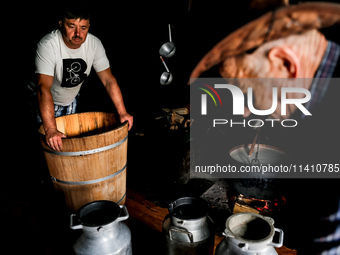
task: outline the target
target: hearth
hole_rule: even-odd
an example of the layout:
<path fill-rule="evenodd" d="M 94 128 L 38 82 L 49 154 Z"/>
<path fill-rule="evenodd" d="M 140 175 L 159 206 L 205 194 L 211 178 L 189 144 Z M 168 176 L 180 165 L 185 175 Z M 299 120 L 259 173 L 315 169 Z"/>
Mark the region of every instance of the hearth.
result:
<path fill-rule="evenodd" d="M 267 200 L 250 197 L 248 197 L 242 194 L 238 193 L 231 197 L 229 201 L 230 201 L 230 205 L 233 213 L 248 212 L 256 213 L 257 214 L 268 216 L 272 216 L 277 214 L 284 209 L 284 208 L 286 204 L 286 200 L 285 196 L 281 196 L 273 199 L 271 200 Z"/>

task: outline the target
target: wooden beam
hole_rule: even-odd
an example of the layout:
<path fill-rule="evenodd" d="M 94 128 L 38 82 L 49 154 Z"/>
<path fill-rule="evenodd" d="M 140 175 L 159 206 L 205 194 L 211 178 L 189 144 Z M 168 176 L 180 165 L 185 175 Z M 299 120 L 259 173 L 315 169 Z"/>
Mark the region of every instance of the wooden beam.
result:
<path fill-rule="evenodd" d="M 165 216 L 169 213 L 167 209 L 156 206 L 155 204 L 149 201 L 145 200 L 145 196 L 132 190 L 128 189 L 127 192 L 127 198 L 125 204 L 131 217 L 136 219 L 142 222 L 151 228 L 159 232 L 162 232 L 162 226 Z"/>

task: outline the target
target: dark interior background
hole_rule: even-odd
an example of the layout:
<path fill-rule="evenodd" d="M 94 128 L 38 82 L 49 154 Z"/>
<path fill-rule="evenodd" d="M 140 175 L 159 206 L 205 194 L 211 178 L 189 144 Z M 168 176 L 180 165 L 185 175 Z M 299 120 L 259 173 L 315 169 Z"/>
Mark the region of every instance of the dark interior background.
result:
<path fill-rule="evenodd" d="M 98 37 L 102 42 L 105 48 L 113 74 L 117 79 L 122 92 L 127 111 L 134 116 L 134 125 L 132 133 L 145 132 L 148 127 L 153 125 L 155 118 L 163 114 L 162 108 L 183 107 L 189 103 L 189 87 L 187 83 L 191 72 L 202 57 L 217 43 L 231 32 L 266 11 L 249 11 L 250 0 L 239 1 L 203 0 L 178 0 L 144 1 L 132 0 L 130 1 L 81 1 L 80 4 L 87 4 L 91 11 L 91 24 L 89 32 Z M 14 68 L 9 68 L 15 78 L 15 86 L 9 86 L 15 102 L 10 108 L 8 112 L 12 117 L 14 112 L 20 113 L 13 121 L 11 144 L 15 149 L 19 144 L 30 149 L 24 154 L 15 171 L 10 171 L 6 174 L 13 176 L 22 171 L 24 183 L 27 177 L 35 181 L 39 180 L 35 175 L 38 171 L 25 171 L 26 167 L 36 168 L 39 145 L 37 138 L 36 125 L 31 113 L 25 88 L 27 81 L 36 81 L 34 61 L 36 46 L 40 39 L 46 34 L 59 27 L 58 23 L 60 10 L 69 1 L 59 1 L 55 4 L 38 1 L 33 2 L 21 2 L 12 8 L 8 8 L 8 18 L 10 34 L 10 44 L 14 47 L 15 57 L 7 58 L 13 61 L 10 66 L 17 66 L 20 62 L 20 75 Z M 90 111 L 99 111 L 114 112 L 115 109 L 96 74 L 93 70 L 82 86 L 77 111 L 81 112 Z M 160 85 L 160 76 L 165 70 L 158 53 L 160 46 L 169 41 L 168 23 L 172 25 L 172 40 L 175 44 L 177 49 L 173 57 L 165 59 L 167 65 L 173 75 L 173 81 L 170 85 L 164 86 Z M 13 85 L 13 79 L 8 83 Z"/>
<path fill-rule="evenodd" d="M 89 4 L 92 14 L 90 32 L 99 38 L 103 44 L 110 62 L 112 72 L 116 77 L 121 88 L 127 110 L 134 118 L 133 134 L 139 132 L 145 132 L 153 123 L 156 117 L 162 115 L 162 107 L 184 107 L 189 101 L 189 88 L 187 84 L 190 73 L 203 56 L 216 44 L 234 30 L 273 8 L 272 6 L 259 10 L 249 9 L 251 0 L 232 1 L 212 0 L 177 0 L 145 1 L 132 0 L 128 1 L 82 1 L 78 4 Z M 3 82 L 10 91 L 11 104 L 3 104 L 11 126 L 11 134 L 4 138 L 8 141 L 7 151 L 8 159 L 15 163 L 12 168 L 4 173 L 9 178 L 17 178 L 19 182 L 25 183 L 29 180 L 40 182 L 39 171 L 27 171 L 27 169 L 38 169 L 37 162 L 43 161 L 37 157 L 39 146 L 35 124 L 32 118 L 25 88 L 26 82 L 35 80 L 34 67 L 34 60 L 36 45 L 43 36 L 58 27 L 60 8 L 68 4 L 68 1 L 59 1 L 55 3 L 47 3 L 43 1 L 13 3 L 4 9 L 3 27 L 8 30 L 3 33 L 5 41 L 14 49 L 9 52 L 4 47 L 3 52 L 10 75 L 2 75 L 6 78 Z M 96 74 L 92 72 L 83 85 L 80 94 L 78 111 L 101 111 L 114 112 L 115 110 Z M 158 51 L 162 44 L 168 41 L 168 24 L 172 24 L 172 38 L 177 48 L 176 54 L 171 58 L 165 60 L 174 78 L 170 85 L 162 86 L 159 81 L 161 75 L 165 70 L 160 60 Z M 166 142 L 159 141 L 160 145 L 166 147 Z M 298 3 L 294 0 L 291 4 Z"/>
<path fill-rule="evenodd" d="M 248 22 L 249 18 L 247 6 L 250 1 L 213 1 L 193 0 L 189 9 L 189 1 L 139 1 L 134 0 L 130 1 L 87 1 L 92 13 L 90 32 L 96 36 L 102 41 L 109 59 L 112 71 L 117 78 L 123 94 L 127 110 L 137 117 L 141 114 L 145 117 L 152 115 L 151 111 L 161 107 L 169 107 L 169 104 L 179 104 L 188 89 L 186 85 L 191 71 L 204 54 L 208 52 L 217 42 L 242 24 Z M 25 30 L 21 31 L 26 42 L 21 48 L 21 58 L 24 62 L 26 67 L 22 78 L 34 79 L 34 56 L 36 44 L 43 36 L 53 30 L 58 28 L 58 13 L 62 3 L 58 6 L 51 7 L 42 1 L 32 3 L 25 3 L 21 6 Z M 82 87 L 80 105 L 84 111 L 89 110 L 106 109 L 112 107 L 94 71 Z M 159 82 L 160 76 L 165 69 L 160 60 L 158 51 L 162 44 L 169 41 L 168 30 L 168 24 L 172 24 L 172 38 L 177 48 L 176 54 L 172 58 L 164 59 L 174 77 L 173 83 L 167 86 L 161 86 Z"/>
<path fill-rule="evenodd" d="M 162 108 L 183 107 L 189 102 L 189 88 L 187 84 L 190 73 L 203 56 L 216 44 L 234 30 L 271 9 L 257 10 L 249 9 L 250 0 L 229 1 L 225 0 L 166 0 L 150 1 L 131 0 L 127 1 L 79 1 L 80 5 L 87 2 L 92 11 L 90 32 L 102 41 L 109 59 L 112 71 L 122 91 L 126 108 L 134 117 L 134 127 L 128 136 L 140 132 L 144 132 L 153 127 L 154 119 L 162 114 Z M 4 119 L 11 132 L 4 133 L 6 153 L 3 164 L 8 163 L 2 174 L 1 196 L 16 196 L 21 197 L 31 195 L 30 190 L 40 187 L 43 178 L 48 178 L 40 148 L 36 126 L 32 117 L 25 88 L 26 82 L 35 80 L 34 63 L 36 44 L 46 34 L 58 28 L 59 10 L 67 1 L 48 2 L 44 1 L 26 1 L 10 4 L 4 8 L 3 26 L 6 30 L 2 36 L 12 49 L 7 53 L 7 48 L 3 48 L 3 53 L 10 75 L 4 72 L 5 79 L 2 86 L 10 89 L 9 99 L 12 104 L 3 104 L 5 114 L 10 117 Z M 96 74 L 92 72 L 83 85 L 80 94 L 78 111 L 101 111 L 114 112 L 115 110 Z M 138 147 L 129 146 L 129 150 L 140 150 L 146 154 L 141 166 L 147 165 L 151 162 L 167 164 L 172 160 L 164 161 L 167 146 L 172 137 L 157 137 L 153 140 L 160 146 L 152 148 L 153 144 L 145 142 Z M 174 78 L 170 85 L 162 86 L 158 80 L 165 69 L 160 60 L 158 51 L 162 44 L 168 41 L 168 24 L 172 24 L 172 38 L 177 48 L 176 54 L 171 58 L 165 60 Z M 131 158 L 130 164 L 138 164 L 137 158 Z M 160 183 L 166 179 L 158 174 L 157 178 Z M 291 5 L 299 1 L 290 1 Z M 3 92 L 3 101 L 7 95 Z M 157 156 L 162 156 L 156 160 Z"/>

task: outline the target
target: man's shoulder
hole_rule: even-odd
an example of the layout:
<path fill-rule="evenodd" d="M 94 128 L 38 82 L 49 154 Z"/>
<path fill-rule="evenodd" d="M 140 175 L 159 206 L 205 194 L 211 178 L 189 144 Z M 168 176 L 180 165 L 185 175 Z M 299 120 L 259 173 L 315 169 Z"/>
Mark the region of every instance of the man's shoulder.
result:
<path fill-rule="evenodd" d="M 60 30 L 56 29 L 58 30 L 55 30 L 47 34 L 43 37 L 42 37 L 38 43 L 38 45 L 42 45 L 57 44 L 59 41 L 60 34 Z"/>
<path fill-rule="evenodd" d="M 88 44 L 92 46 L 94 48 L 96 48 L 100 45 L 102 45 L 102 43 L 100 39 L 94 35 L 90 33 L 88 33 L 86 40 Z"/>

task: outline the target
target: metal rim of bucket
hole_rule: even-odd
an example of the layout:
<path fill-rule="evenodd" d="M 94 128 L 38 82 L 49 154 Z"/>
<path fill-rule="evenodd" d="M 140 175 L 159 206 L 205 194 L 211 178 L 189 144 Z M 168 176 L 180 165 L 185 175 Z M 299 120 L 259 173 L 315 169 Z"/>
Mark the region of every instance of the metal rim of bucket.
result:
<path fill-rule="evenodd" d="M 268 160 L 264 162 L 260 160 L 260 162 L 266 165 L 269 164 L 278 164 L 286 162 L 287 163 L 291 161 L 291 157 L 282 149 L 272 146 L 264 144 L 260 144 L 258 145 L 259 155 L 259 159 L 263 156 L 261 155 L 266 155 L 270 152 L 271 153 L 275 153 L 276 157 L 280 156 L 280 161 L 276 160 L 275 162 L 268 162 Z M 248 155 L 250 149 L 252 145 L 250 144 L 243 144 L 233 148 L 229 151 L 229 155 L 230 155 L 232 159 L 241 164 L 251 164 L 250 160 L 255 158 L 256 153 L 254 153 L 250 155 Z"/>
<path fill-rule="evenodd" d="M 182 197 L 169 204 L 169 208 L 168 209 L 172 216 L 177 218 L 180 219 L 188 221 L 193 221 L 201 219 L 206 217 L 209 211 L 209 204 L 204 200 L 200 198 L 190 197 Z M 176 214 L 176 209 L 184 205 L 199 205 L 201 208 L 199 217 L 192 218 L 180 217 L 180 215 Z"/>
<path fill-rule="evenodd" d="M 96 136 L 102 136 L 110 132 L 111 132 L 124 128 L 127 124 L 128 126 L 128 121 L 126 121 L 122 123 L 116 123 L 121 125 L 116 125 L 118 126 L 107 131 L 103 132 L 99 134 L 95 134 L 84 137 L 76 137 L 62 138 L 65 139 L 70 140 L 85 139 L 89 137 Z M 76 113 L 74 114 L 66 115 L 58 117 L 56 119 L 70 116 L 79 115 L 83 113 Z M 40 130 L 42 128 L 39 128 L 38 133 L 39 131 L 40 135 L 45 136 L 45 134 L 41 133 Z M 100 112 L 85 112 L 88 113 L 102 113 Z M 111 114 L 115 116 L 113 113 Z"/>
<path fill-rule="evenodd" d="M 226 231 L 227 231 L 233 235 L 234 235 L 234 238 L 239 240 L 243 242 L 246 242 L 251 243 L 249 242 L 256 243 L 266 242 L 270 240 L 271 240 L 275 233 L 274 227 L 272 222 L 265 217 L 261 215 L 256 214 L 252 213 L 244 212 L 243 213 L 239 213 L 231 215 L 227 220 L 226 223 Z M 265 222 L 267 223 L 270 228 L 270 232 L 266 237 L 256 240 L 247 239 L 235 234 L 230 228 L 229 225 L 230 225 L 230 221 L 237 217 L 243 216 L 244 215 L 250 215 L 253 217 L 261 219 Z"/>
<path fill-rule="evenodd" d="M 265 148 L 274 150 L 280 152 L 284 154 L 286 154 L 286 152 L 284 150 L 277 147 L 265 144 L 260 144 L 259 147 L 261 148 Z M 229 154 L 231 154 L 238 150 L 246 148 L 250 148 L 252 144 L 244 144 L 236 146 L 231 149 L 230 148 Z"/>
<path fill-rule="evenodd" d="M 113 222 L 120 216 L 121 212 L 121 210 L 118 204 L 112 201 L 106 200 L 98 200 L 86 204 L 84 205 L 77 211 L 76 216 L 79 222 L 83 225 L 89 227 L 96 227 L 105 225 L 109 224 Z M 90 214 L 94 214 L 95 211 L 99 211 L 101 210 L 105 210 L 110 214 L 110 218 L 106 219 L 102 218 L 98 220 L 98 223 L 91 222 L 87 222 L 87 221 L 83 219 Z"/>
<path fill-rule="evenodd" d="M 128 138 L 128 131 L 125 137 L 115 143 L 111 144 L 107 144 L 109 145 L 103 147 L 90 149 L 85 151 L 55 151 L 45 144 L 45 146 L 43 146 L 43 150 L 46 152 L 53 154 L 64 156 L 81 156 L 100 152 L 111 149 L 120 145 L 125 142 Z M 90 139 L 95 136 L 99 138 L 100 138 L 107 135 L 111 132 L 116 132 L 117 130 L 125 128 L 126 125 L 128 125 L 128 121 L 123 122 L 125 123 L 121 123 L 118 126 L 107 131 L 102 132 L 98 134 L 89 135 L 84 137 L 72 137 L 62 138 L 72 143 L 73 142 L 75 142 L 80 139 L 83 139 L 85 144 L 86 144 L 87 140 Z M 41 126 L 38 131 L 40 135 L 44 142 L 45 140 L 43 137 L 46 135 L 41 132 Z M 59 117 L 57 118 L 67 117 L 69 116 L 83 114 L 81 113 L 75 113 L 77 114 L 72 114 Z M 89 112 L 92 113 L 101 113 L 99 112 Z"/>

